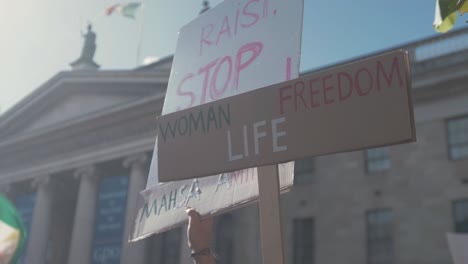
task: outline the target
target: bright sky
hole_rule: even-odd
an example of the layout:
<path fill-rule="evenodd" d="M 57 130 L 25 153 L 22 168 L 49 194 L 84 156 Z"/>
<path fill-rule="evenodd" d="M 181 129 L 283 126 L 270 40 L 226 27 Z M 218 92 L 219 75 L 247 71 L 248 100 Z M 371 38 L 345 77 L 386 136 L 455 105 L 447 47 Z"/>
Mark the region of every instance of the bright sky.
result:
<path fill-rule="evenodd" d="M 83 42 L 80 31 L 84 31 L 88 20 L 92 21 L 97 35 L 97 49 L 95 59 L 104 69 L 125 69 L 134 68 L 137 64 L 136 54 L 139 36 L 142 28 L 142 46 L 139 64 L 148 56 L 163 57 L 173 54 L 176 44 L 177 33 L 180 27 L 195 18 L 202 6 L 202 0 L 141 0 L 145 3 L 137 15 L 137 20 L 132 20 L 118 16 L 107 17 L 103 15 L 106 8 L 120 2 L 116 0 L 30 0 L 13 1 L 0 0 L 0 59 L 0 87 L 1 91 L 0 102 L 1 112 L 5 111 L 58 72 L 71 69 L 68 64 L 79 56 Z M 301 65 L 301 71 L 308 70 L 437 34 L 432 27 L 435 4 L 435 0 L 386 0 L 331 1 L 305 0 L 303 35 Z M 468 20 L 468 15 L 458 20 L 457 29 L 466 25 L 464 20 Z M 222 0 L 210 0 L 211 6 L 218 4 Z"/>

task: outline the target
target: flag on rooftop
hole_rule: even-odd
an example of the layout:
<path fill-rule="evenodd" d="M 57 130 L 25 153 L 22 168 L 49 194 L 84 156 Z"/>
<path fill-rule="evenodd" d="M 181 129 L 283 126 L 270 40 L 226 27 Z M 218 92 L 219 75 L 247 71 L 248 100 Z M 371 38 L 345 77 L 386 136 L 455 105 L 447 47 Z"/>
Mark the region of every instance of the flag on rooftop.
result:
<path fill-rule="evenodd" d="M 120 4 L 116 4 L 111 6 L 106 9 L 106 14 L 109 16 L 117 12 L 118 13 L 125 17 L 129 18 L 134 19 L 137 11 L 141 5 L 141 3 L 139 2 L 129 2 L 131 3 Z"/>
<path fill-rule="evenodd" d="M 21 253 L 24 246 L 26 236 L 25 229 L 23 225 L 22 221 L 16 209 L 8 199 L 0 193 L 0 263 L 3 264 L 17 263 L 17 261 Z"/>

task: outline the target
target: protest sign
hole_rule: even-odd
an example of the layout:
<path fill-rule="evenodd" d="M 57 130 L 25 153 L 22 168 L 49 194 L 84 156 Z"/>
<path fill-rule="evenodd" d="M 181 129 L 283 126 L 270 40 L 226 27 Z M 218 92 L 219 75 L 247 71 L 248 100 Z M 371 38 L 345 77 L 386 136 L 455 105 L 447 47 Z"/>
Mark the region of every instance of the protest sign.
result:
<path fill-rule="evenodd" d="M 206 103 L 297 77 L 299 73 L 300 45 L 302 30 L 303 1 L 297 0 L 282 1 L 278 0 L 230 0 L 221 3 L 181 29 L 175 54 L 162 114 L 166 114 Z"/>
<path fill-rule="evenodd" d="M 304 76 L 299 78 L 163 116 L 158 119 L 159 150 L 159 177 L 161 181 L 172 181 L 200 177 L 252 167 L 276 164 L 306 157 L 415 141 L 415 134 L 412 104 L 408 54 L 400 50 L 390 53 Z"/>
<path fill-rule="evenodd" d="M 231 0 L 223 2 L 214 8 L 204 13 L 192 22 L 181 29 L 172 67 L 163 110 L 163 115 L 231 96 L 297 77 L 299 73 L 299 65 L 302 28 L 303 0 Z M 241 206 L 258 198 L 258 188 L 257 169 L 253 168 L 232 173 L 217 175 L 202 179 L 188 180 L 159 185 L 158 172 L 158 143 L 156 142 L 151 164 L 146 190 L 141 193 L 134 231 L 131 236 L 132 240 L 140 239 L 153 233 L 159 233 L 186 222 L 185 205 L 192 206 L 204 214 L 219 212 Z M 280 165 L 281 181 L 281 188 L 286 189 L 293 184 L 293 164 Z M 178 194 L 177 203 L 184 202 L 175 208 L 173 201 L 176 190 Z M 218 186 L 223 182 L 229 187 L 222 192 Z M 147 211 L 156 206 L 161 206 L 160 202 L 164 204 L 158 210 Z M 172 205 L 169 210 L 169 199 Z"/>
<path fill-rule="evenodd" d="M 247 204 L 257 199 L 259 194 L 257 171 L 257 167 L 243 170 L 194 180 L 173 182 L 168 183 L 157 186 L 153 189 L 149 189 L 142 192 L 138 203 L 140 207 L 139 211 L 135 220 L 135 227 L 132 233 L 133 241 L 142 239 L 154 233 L 160 233 L 187 222 L 187 216 L 185 210 L 186 206 L 196 207 L 197 211 L 203 215 L 212 214 L 216 215 Z M 280 183 L 284 191 L 293 184 L 293 178 L 289 173 L 293 168 L 293 163 L 279 164 Z"/>
<path fill-rule="evenodd" d="M 178 40 L 162 113 L 166 114 L 242 93 L 287 80 L 298 77 L 302 28 L 303 0 L 282 1 L 278 0 L 232 0 L 223 2 L 214 8 L 209 10 L 181 29 Z M 148 180 L 147 189 L 154 186 L 159 182 L 158 175 L 158 158 L 157 151 L 159 137 L 154 148 Z"/>

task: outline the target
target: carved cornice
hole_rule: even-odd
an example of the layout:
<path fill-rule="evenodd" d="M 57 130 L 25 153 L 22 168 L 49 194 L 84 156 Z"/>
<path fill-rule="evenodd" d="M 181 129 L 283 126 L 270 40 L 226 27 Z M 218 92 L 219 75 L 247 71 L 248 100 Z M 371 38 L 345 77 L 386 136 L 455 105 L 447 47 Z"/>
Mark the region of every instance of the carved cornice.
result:
<path fill-rule="evenodd" d="M 11 185 L 7 184 L 4 184 L 0 185 L 0 193 L 4 193 L 2 194 L 8 195 L 12 190 L 12 189 Z"/>
<path fill-rule="evenodd" d="M 73 175 L 75 179 L 79 179 L 86 178 L 93 181 L 97 181 L 99 178 L 100 174 L 97 169 L 96 166 L 90 165 L 91 166 L 87 166 L 79 168 L 74 171 Z"/>
<path fill-rule="evenodd" d="M 108 148 L 109 147 L 118 145 L 147 138 L 154 142 L 156 135 L 155 113 L 136 116 L 125 120 L 115 121 L 109 124 L 103 124 L 107 119 L 92 122 L 92 124 L 81 124 L 90 128 L 83 131 L 76 131 L 70 130 L 62 132 L 53 139 L 32 140 L 8 147 L 0 148 L 0 177 L 3 173 L 1 172 L 14 171 L 16 167 L 19 170 L 25 168 L 24 160 L 28 161 L 27 165 L 32 166 L 51 163 L 56 160 L 61 160 L 65 157 L 69 157 L 75 153 L 80 154 Z M 152 149 L 152 143 L 148 148 Z"/>
<path fill-rule="evenodd" d="M 17 128 L 20 123 L 26 121 L 27 118 L 34 118 L 38 110 L 31 108 L 43 103 L 48 104 L 51 100 L 55 100 L 50 96 L 61 94 L 71 86 L 78 87 L 79 90 L 86 90 L 90 85 L 99 84 L 111 84 L 106 86 L 104 85 L 98 86 L 100 91 L 110 91 L 115 93 L 117 89 L 114 84 L 127 84 L 131 87 L 125 87 L 126 93 L 130 92 L 137 93 L 143 91 L 151 93 L 155 91 L 154 85 L 159 86 L 160 84 L 163 90 L 166 85 L 170 74 L 164 72 L 154 71 L 150 73 L 146 72 L 128 71 L 119 71 L 75 72 L 62 72 L 58 73 L 37 89 L 32 94 L 21 101 L 0 117 L 0 134 L 3 136 L 15 134 L 13 130 Z"/>
<path fill-rule="evenodd" d="M 57 173 L 68 170 L 72 170 L 83 166 L 87 166 L 90 164 L 98 164 L 102 162 L 119 159 L 133 154 L 152 151 L 154 144 L 154 137 L 139 138 L 133 140 L 103 147 L 96 147 L 90 150 L 84 150 L 77 153 L 71 153 L 67 155 L 63 155 L 58 158 L 41 163 L 35 164 L 26 164 L 30 166 L 24 166 L 5 171 L 0 173 L 0 184 L 22 181 L 32 178 L 36 175 L 51 174 Z"/>
<path fill-rule="evenodd" d="M 465 96 L 468 92 L 468 88 L 465 84 L 468 79 L 466 74 L 461 78 L 453 78 L 439 82 L 428 82 L 428 79 L 425 80 L 427 83 L 423 86 L 417 88 L 413 90 L 413 101 L 415 105 L 429 101 L 435 101 L 440 100 L 444 98 L 456 96 Z M 415 83 L 412 84 L 415 85 Z"/>
<path fill-rule="evenodd" d="M 165 92 L 163 91 L 153 96 L 123 104 L 119 104 L 99 111 L 90 113 L 83 116 L 48 126 L 45 128 L 25 132 L 15 136 L 0 139 L 0 149 L 30 141 L 41 141 L 42 139 L 61 132 L 71 130 L 81 131 L 85 130 L 95 121 L 106 123 L 118 123 L 151 114 L 153 119 L 160 114 L 162 110 Z"/>
<path fill-rule="evenodd" d="M 141 166 L 141 167 L 145 166 L 148 162 L 149 159 L 147 154 L 145 153 L 139 153 L 141 154 L 137 154 L 127 157 L 123 162 L 123 166 L 126 168 L 130 168 L 130 169 L 134 166 Z"/>
<path fill-rule="evenodd" d="M 44 175 L 40 176 L 36 176 L 31 182 L 31 186 L 33 189 L 44 188 L 49 188 L 51 184 L 51 177 L 48 175 Z"/>
<path fill-rule="evenodd" d="M 460 51 L 437 57 L 426 60 L 419 62 L 412 62 L 412 76 L 416 77 L 421 74 L 425 74 L 429 72 L 437 72 L 440 76 L 440 71 L 443 71 L 451 67 L 455 68 L 458 67 L 462 67 L 463 64 L 466 64 L 466 60 L 468 56 L 468 51 L 467 50 L 463 51 Z"/>

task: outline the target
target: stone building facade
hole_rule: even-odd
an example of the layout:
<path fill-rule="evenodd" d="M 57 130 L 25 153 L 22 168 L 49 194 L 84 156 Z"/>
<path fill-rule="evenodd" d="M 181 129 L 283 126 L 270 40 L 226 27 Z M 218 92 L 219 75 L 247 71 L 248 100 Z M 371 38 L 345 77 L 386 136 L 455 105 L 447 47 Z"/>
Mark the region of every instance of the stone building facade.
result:
<path fill-rule="evenodd" d="M 17 206 L 29 231 L 29 237 L 22 263 L 111 263 L 159 264 L 190 263 L 183 227 L 131 244 L 126 243 L 138 194 L 144 187 L 156 133 L 155 118 L 161 111 L 173 57 L 168 57 L 150 65 L 131 70 L 120 71 L 92 70 L 60 72 L 0 117 L 0 188 Z M 296 162 L 295 186 L 282 197 L 282 205 L 286 261 L 292 264 L 314 263 L 425 264 L 451 263 L 445 235 L 449 232 L 468 232 L 468 29 L 397 47 L 408 49 L 412 63 L 413 98 L 418 142 L 410 144 L 305 159 Z M 251 205 L 217 217 L 214 239 L 221 263 L 261 263 L 258 206 Z"/>

